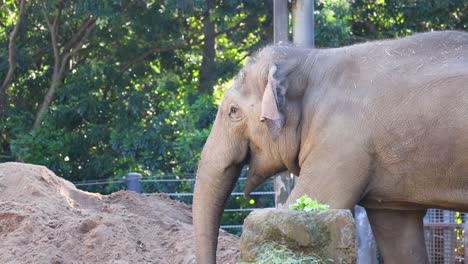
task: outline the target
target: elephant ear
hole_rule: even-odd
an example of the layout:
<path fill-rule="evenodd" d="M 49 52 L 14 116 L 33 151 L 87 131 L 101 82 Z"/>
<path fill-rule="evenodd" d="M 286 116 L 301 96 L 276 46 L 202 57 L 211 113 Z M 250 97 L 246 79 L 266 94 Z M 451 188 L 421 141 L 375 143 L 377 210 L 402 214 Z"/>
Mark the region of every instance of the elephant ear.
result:
<path fill-rule="evenodd" d="M 285 97 L 287 89 L 287 84 L 286 78 L 279 73 L 277 65 L 273 64 L 269 69 L 267 83 L 263 95 L 262 99 L 261 112 L 261 121 L 266 123 L 270 131 L 274 140 L 278 137 L 285 122 L 284 108 L 285 106 Z"/>

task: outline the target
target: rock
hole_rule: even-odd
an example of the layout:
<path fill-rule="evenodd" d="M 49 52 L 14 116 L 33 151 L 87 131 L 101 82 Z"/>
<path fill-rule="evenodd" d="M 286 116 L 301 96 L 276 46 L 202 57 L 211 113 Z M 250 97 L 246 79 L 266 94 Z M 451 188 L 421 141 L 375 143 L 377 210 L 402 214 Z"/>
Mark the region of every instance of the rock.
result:
<path fill-rule="evenodd" d="M 355 238 L 355 226 L 353 218 L 349 210 L 331 210 L 308 212 L 283 209 L 263 209 L 254 211 L 244 220 L 243 231 L 240 242 L 241 262 L 254 262 L 264 242 L 275 242 L 284 245 L 289 249 L 295 253 L 301 253 L 305 256 L 319 256 L 323 259 L 332 259 L 336 263 L 356 263 L 357 249 Z"/>

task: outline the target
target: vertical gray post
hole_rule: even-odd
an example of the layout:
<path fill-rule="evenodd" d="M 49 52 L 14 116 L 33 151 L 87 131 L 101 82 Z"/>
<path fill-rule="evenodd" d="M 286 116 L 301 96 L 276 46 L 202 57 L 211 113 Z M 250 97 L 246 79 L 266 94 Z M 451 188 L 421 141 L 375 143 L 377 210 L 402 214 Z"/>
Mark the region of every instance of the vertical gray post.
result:
<path fill-rule="evenodd" d="M 288 197 L 291 192 L 292 184 L 292 180 L 291 175 L 289 171 L 285 171 L 280 173 L 274 177 L 275 201 L 275 207 L 278 208 L 284 208 L 285 205 Z"/>
<path fill-rule="evenodd" d="M 292 0 L 293 14 L 293 42 L 298 45 L 305 47 L 314 47 L 314 0 Z"/>
<path fill-rule="evenodd" d="M 354 214 L 356 226 L 356 238 L 358 246 L 357 264 L 378 264 L 377 253 L 377 247 L 371 228 L 370 224 L 368 220 L 367 215 L 365 208 L 359 206 L 355 206 L 354 210 Z"/>
<path fill-rule="evenodd" d="M 141 181 L 141 174 L 137 173 L 129 173 L 126 177 L 125 181 L 127 186 L 127 190 L 135 192 L 140 193 L 142 192 Z"/>
<path fill-rule="evenodd" d="M 274 43 L 284 43 L 288 42 L 288 35 L 289 17 L 288 4 L 287 0 L 273 0 L 274 7 L 273 11 L 274 21 Z M 291 190 L 291 178 L 289 173 L 290 172 L 286 171 L 279 174 L 274 177 L 275 201 L 275 208 L 282 208 L 286 202 Z"/>
<path fill-rule="evenodd" d="M 287 3 L 288 5 L 287 0 L 274 0 L 273 5 L 274 3 L 274 12 L 273 16 L 274 24 L 274 43 L 276 43 L 283 42 L 283 43 L 288 41 L 288 35 L 289 17 L 289 13 Z"/>

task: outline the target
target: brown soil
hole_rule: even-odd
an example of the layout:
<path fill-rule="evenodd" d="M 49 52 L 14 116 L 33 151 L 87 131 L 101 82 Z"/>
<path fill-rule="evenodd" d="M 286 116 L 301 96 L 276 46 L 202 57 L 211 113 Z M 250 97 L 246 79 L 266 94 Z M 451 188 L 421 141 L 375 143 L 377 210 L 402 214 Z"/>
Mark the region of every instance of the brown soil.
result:
<path fill-rule="evenodd" d="M 165 194 L 140 194 L 122 191 L 107 196 L 77 190 L 73 184 L 57 176 L 45 167 L 18 163 L 2 163 L 0 167 L 0 263 L 55 263 L 162 263 L 166 264 L 177 263 L 194 263 L 194 242 L 192 232 L 191 206 L 169 199 Z M 218 263 L 237 263 L 239 238 L 221 231 L 218 255 Z"/>

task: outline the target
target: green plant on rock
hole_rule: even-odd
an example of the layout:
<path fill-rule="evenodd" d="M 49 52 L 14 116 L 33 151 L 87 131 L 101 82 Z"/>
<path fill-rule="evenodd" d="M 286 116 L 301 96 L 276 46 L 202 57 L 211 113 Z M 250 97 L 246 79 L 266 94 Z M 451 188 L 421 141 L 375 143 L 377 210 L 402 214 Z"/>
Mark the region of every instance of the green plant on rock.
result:
<path fill-rule="evenodd" d="M 261 252 L 257 257 L 255 263 L 258 264 L 317 264 L 330 263 L 334 261 L 327 259 L 323 259 L 318 256 L 305 256 L 301 253 L 295 253 L 293 252 L 285 246 L 274 242 L 265 242 L 261 247 Z"/>
<path fill-rule="evenodd" d="M 289 209 L 293 210 L 310 211 L 325 210 L 329 209 L 329 205 L 319 203 L 318 201 L 311 199 L 308 195 L 304 195 L 302 196 L 295 201 L 297 202 L 289 206 Z"/>

